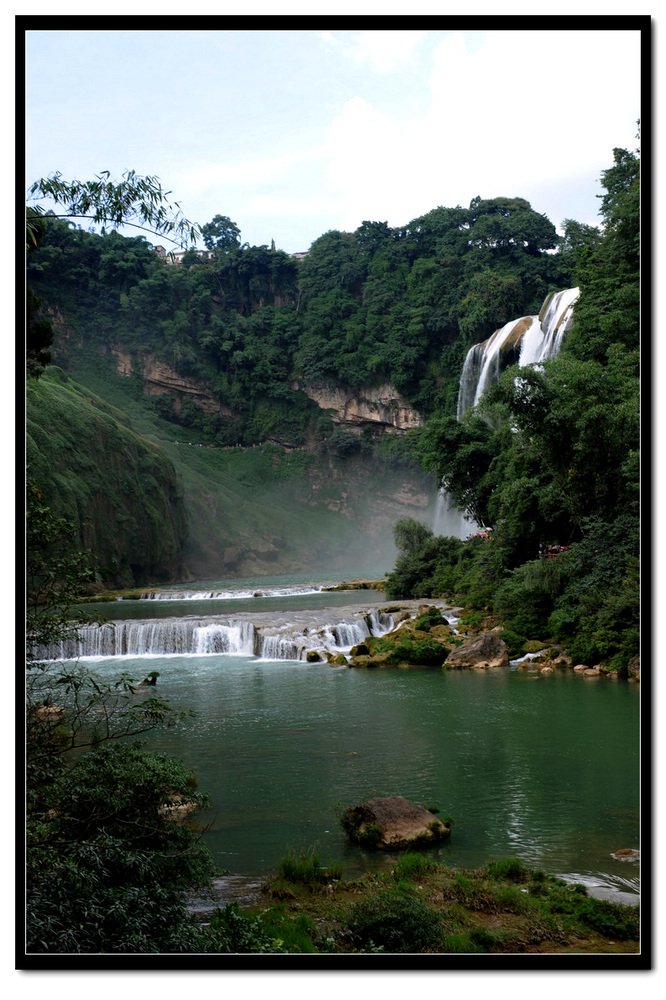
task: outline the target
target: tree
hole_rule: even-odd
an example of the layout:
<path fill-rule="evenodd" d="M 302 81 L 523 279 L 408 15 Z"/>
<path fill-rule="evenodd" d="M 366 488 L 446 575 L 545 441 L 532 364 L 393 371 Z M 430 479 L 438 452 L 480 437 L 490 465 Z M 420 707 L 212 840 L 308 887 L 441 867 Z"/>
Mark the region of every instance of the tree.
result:
<path fill-rule="evenodd" d="M 210 250 L 214 250 L 221 254 L 225 254 L 240 247 L 240 231 L 236 224 L 228 217 L 218 214 L 208 223 L 202 227 L 201 231 L 205 246 Z"/>
<path fill-rule="evenodd" d="M 183 216 L 178 202 L 170 203 L 168 199 L 169 191 L 164 192 L 158 177 L 149 175 L 142 178 L 132 170 L 123 172 L 121 181 L 112 180 L 109 171 L 102 171 L 91 181 L 65 181 L 59 171 L 36 181 L 29 187 L 29 194 L 33 200 L 48 199 L 67 209 L 63 212 L 50 214 L 60 218 L 84 218 L 101 225 L 101 233 L 105 234 L 109 226 L 114 228 L 124 225 L 145 230 L 179 245 L 196 242 L 200 234 L 198 227 Z M 34 206 L 27 214 L 27 245 L 35 244 L 39 236 L 39 215 L 45 212 L 38 206 Z"/>
<path fill-rule="evenodd" d="M 147 752 L 138 746 L 118 745 L 96 748 L 82 757 L 74 766 L 50 775 L 52 780 L 31 788 L 28 817 L 27 912 L 27 952 L 118 953 L 190 950 L 199 935 L 181 903 L 183 890 L 210 877 L 213 865 L 208 851 L 201 846 L 199 833 L 174 819 L 174 809 L 184 811 L 206 801 L 196 791 L 196 778 L 179 762 L 165 755 Z"/>
<path fill-rule="evenodd" d="M 42 301 L 28 287 L 26 305 L 26 369 L 29 377 L 38 378 L 44 370 L 45 366 L 51 362 L 51 348 L 54 338 L 54 332 L 52 324 L 42 313 Z"/>
<path fill-rule="evenodd" d="M 640 337 L 640 247 L 641 224 L 640 203 L 640 160 L 638 154 L 617 147 L 613 152 L 614 165 L 602 173 L 601 180 L 606 192 L 601 196 L 601 213 L 604 223 L 603 236 L 584 255 L 580 254 L 577 260 L 576 280 L 581 287 L 581 296 L 576 306 L 574 327 L 564 346 L 564 350 L 580 359 L 591 359 L 606 363 L 609 347 L 620 342 L 631 350 L 638 349 Z"/>
<path fill-rule="evenodd" d="M 210 947 L 187 914 L 181 898 L 184 888 L 208 878 L 212 871 L 211 858 L 196 829 L 174 822 L 174 814 L 204 804 L 204 798 L 196 790 L 196 779 L 182 763 L 162 754 L 151 753 L 125 741 L 159 725 L 183 718 L 152 693 L 152 685 L 134 691 L 127 676 L 108 683 L 78 664 L 39 661 L 39 646 L 70 636 L 75 629 L 67 612 L 89 576 L 85 555 L 67 550 L 68 525 L 44 503 L 39 486 L 29 480 L 27 512 L 28 596 L 28 636 L 29 658 L 26 685 L 26 875 L 27 951 L 37 953 L 52 952 L 197 951 Z"/>
<path fill-rule="evenodd" d="M 490 425 L 473 411 L 469 411 L 461 422 L 454 417 L 435 416 L 426 426 L 419 439 L 419 459 L 424 467 L 435 473 L 438 484 L 446 490 L 455 506 L 478 524 L 489 523 L 488 506 L 496 483 L 491 466 L 501 447 L 498 436 Z"/>

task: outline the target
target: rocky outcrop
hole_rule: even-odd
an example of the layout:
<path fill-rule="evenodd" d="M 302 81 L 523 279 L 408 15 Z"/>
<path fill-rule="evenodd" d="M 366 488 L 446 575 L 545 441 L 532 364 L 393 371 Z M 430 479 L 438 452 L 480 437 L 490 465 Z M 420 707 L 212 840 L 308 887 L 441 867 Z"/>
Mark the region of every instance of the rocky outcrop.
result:
<path fill-rule="evenodd" d="M 495 632 L 487 632 L 467 641 L 450 653 L 445 663 L 446 668 L 487 668 L 506 667 L 509 663 L 509 657 L 506 645 Z"/>
<path fill-rule="evenodd" d="M 392 796 L 383 798 L 375 798 L 348 808 L 342 816 L 341 824 L 350 840 L 365 847 L 377 849 L 395 849 L 428 844 L 450 836 L 450 826 L 440 820 L 424 806 L 411 802 L 400 796 Z"/>
<path fill-rule="evenodd" d="M 423 425 L 423 417 L 389 384 L 356 390 L 346 386 L 314 388 L 293 383 L 290 387 L 294 391 L 302 391 L 321 408 L 330 411 L 333 422 L 353 431 L 360 431 L 365 424 L 377 425 L 388 431 L 401 432 Z M 233 418 L 233 411 L 223 405 L 214 397 L 205 383 L 180 375 L 165 362 L 148 353 L 141 353 L 137 358 L 117 346 L 110 349 L 116 361 L 116 369 L 121 376 L 129 377 L 137 368 L 143 380 L 143 390 L 146 395 L 171 395 L 176 413 L 180 411 L 183 399 L 188 398 L 207 415 L 218 414 Z"/>
<path fill-rule="evenodd" d="M 143 380 L 143 390 L 146 395 L 171 395 L 175 412 L 179 414 L 183 399 L 189 399 L 207 415 L 220 414 L 229 417 L 233 416 L 232 411 L 218 402 L 212 395 L 204 383 L 181 376 L 167 364 L 151 354 L 142 354 L 136 359 L 128 352 L 116 347 L 110 349 L 116 361 L 116 370 L 121 376 L 130 377 L 137 368 Z"/>
<path fill-rule="evenodd" d="M 424 425 L 423 417 L 388 383 L 381 386 L 356 389 L 348 386 L 326 387 L 312 387 L 294 383 L 290 386 L 294 390 L 300 389 L 321 408 L 330 412 L 333 422 L 353 431 L 359 431 L 365 424 L 377 425 L 388 431 L 401 432 Z"/>

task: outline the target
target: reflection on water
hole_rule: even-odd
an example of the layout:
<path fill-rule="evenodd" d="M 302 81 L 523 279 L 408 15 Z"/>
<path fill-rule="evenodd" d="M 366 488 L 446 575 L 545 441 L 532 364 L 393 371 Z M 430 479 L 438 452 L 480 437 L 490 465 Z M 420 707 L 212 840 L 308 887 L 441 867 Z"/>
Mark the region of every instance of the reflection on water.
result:
<path fill-rule="evenodd" d="M 585 884 L 599 894 L 636 899 L 639 866 L 612 859 L 614 850 L 639 846 L 639 686 L 609 682 L 591 685 L 569 672 L 537 677 L 529 683 L 516 671 L 360 670 L 290 661 L 269 662 L 243 656 L 150 657 L 150 669 L 160 671 L 158 692 L 179 709 L 191 709 L 197 714 L 169 732 L 150 734 L 149 743 L 183 758 L 199 775 L 200 787 L 211 795 L 211 808 L 201 819 L 211 827 L 205 837 L 220 869 L 255 878 L 274 869 L 286 850 L 316 845 L 323 862 L 339 860 L 348 875 L 390 864 L 395 858 L 365 853 L 347 844 L 337 820 L 340 807 L 376 795 L 398 794 L 440 808 L 441 815 L 455 818 L 451 839 L 429 850 L 434 857 L 458 867 L 477 867 L 494 858 L 518 856 L 530 866 Z M 96 660 L 93 667 L 102 674 L 145 673 L 146 659 Z"/>

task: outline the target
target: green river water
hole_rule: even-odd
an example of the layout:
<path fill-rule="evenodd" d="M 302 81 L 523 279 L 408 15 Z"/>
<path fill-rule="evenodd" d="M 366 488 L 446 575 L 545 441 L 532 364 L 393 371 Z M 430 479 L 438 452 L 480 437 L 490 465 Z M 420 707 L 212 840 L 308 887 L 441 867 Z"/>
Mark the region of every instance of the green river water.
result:
<path fill-rule="evenodd" d="M 210 794 L 211 805 L 200 821 L 210 826 L 205 838 L 219 868 L 252 878 L 274 870 L 284 852 L 315 846 L 323 862 L 340 860 L 347 876 L 394 861 L 348 845 L 338 824 L 339 808 L 375 795 L 397 795 L 439 807 L 441 816 L 455 819 L 449 842 L 428 851 L 439 860 L 460 867 L 476 867 L 496 858 L 519 857 L 529 866 L 583 883 L 597 894 L 625 902 L 636 901 L 639 888 L 638 864 L 613 860 L 612 853 L 623 848 L 639 848 L 640 730 L 640 686 L 628 683 L 586 679 L 567 670 L 544 676 L 535 670 L 447 671 L 439 668 L 362 670 L 296 661 L 268 661 L 237 655 L 173 655 L 89 659 L 89 666 L 107 678 L 127 671 L 138 679 L 152 669 L 159 671 L 159 693 L 176 707 L 196 714 L 170 731 L 150 733 L 147 744 L 181 757 L 198 774 L 200 787 Z M 258 607 L 251 601 L 122 601 L 100 609 L 107 617 L 213 614 Z M 333 607 L 352 601 L 372 607 L 384 595 L 364 592 L 261 599 L 262 611 Z"/>

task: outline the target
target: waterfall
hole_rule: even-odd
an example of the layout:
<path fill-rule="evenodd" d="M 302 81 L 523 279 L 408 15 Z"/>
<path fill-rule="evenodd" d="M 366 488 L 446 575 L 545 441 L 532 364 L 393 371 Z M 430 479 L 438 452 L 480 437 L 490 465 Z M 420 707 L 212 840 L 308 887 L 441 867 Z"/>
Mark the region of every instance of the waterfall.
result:
<path fill-rule="evenodd" d="M 472 407 L 478 404 L 483 395 L 498 379 L 508 351 L 518 352 L 517 363 L 521 366 L 540 363 L 555 356 L 559 351 L 573 321 L 573 310 L 580 293 L 578 286 L 560 291 L 546 298 L 538 315 L 527 316 L 512 320 L 496 331 L 485 341 L 472 347 L 467 353 L 460 378 L 457 408 L 458 421 Z M 478 527 L 453 506 L 445 490 L 440 490 L 436 502 L 433 523 L 434 535 L 447 535 L 463 538 Z"/>
<path fill-rule="evenodd" d="M 41 651 L 40 658 L 66 660 L 82 657 L 102 657 L 160 655 L 205 654 L 214 652 L 247 655 L 254 653 L 254 626 L 249 623 L 225 623 L 185 618 L 181 619 L 123 620 L 96 625 L 78 627 L 78 639 L 69 639 Z"/>
<path fill-rule="evenodd" d="M 269 597 L 280 597 L 303 596 L 323 592 L 324 585 L 307 584 L 309 585 L 300 585 L 271 586 L 265 589 L 249 589 L 237 588 L 209 590 L 156 590 L 141 592 L 138 598 L 140 600 L 163 601 L 170 600 L 232 600 Z"/>
<path fill-rule="evenodd" d="M 518 364 L 523 367 L 529 364 L 540 363 L 555 356 L 559 351 L 566 335 L 572 324 L 574 306 L 581 290 L 576 287 L 557 292 L 546 299 L 539 314 L 512 320 L 496 331 L 485 341 L 472 347 L 466 357 L 460 382 L 456 417 L 460 420 L 466 411 L 478 403 L 486 390 L 498 380 L 502 366 L 502 355 L 512 348 L 518 352 Z"/>
<path fill-rule="evenodd" d="M 440 489 L 437 496 L 433 521 L 433 533 L 437 536 L 449 536 L 462 538 L 477 530 L 477 525 L 453 505 L 446 490 Z"/>
<path fill-rule="evenodd" d="M 256 656 L 263 659 L 304 660 L 310 650 L 335 653 L 344 651 L 371 635 L 380 636 L 391 630 L 395 621 L 392 614 L 378 610 L 359 613 L 355 611 L 333 625 L 316 622 L 311 612 L 295 612 L 291 620 L 285 620 L 279 615 L 267 615 L 257 623 L 248 616 L 230 619 L 193 617 L 143 620 L 120 620 L 99 625 L 80 626 L 78 630 L 79 637 L 61 642 L 40 651 L 38 658 L 44 660 L 70 660 L 82 657 L 126 657 L 188 655 L 205 656 L 209 655 Z"/>
<path fill-rule="evenodd" d="M 545 302 L 538 317 L 533 317 L 533 324 L 522 340 L 519 364 L 523 366 L 534 363 L 539 363 L 555 356 L 559 351 L 565 338 L 573 323 L 573 309 L 581 290 L 576 287 L 558 292 Z"/>
<path fill-rule="evenodd" d="M 232 655 L 250 655 L 254 652 L 255 644 L 255 629 L 251 622 L 240 622 L 236 624 L 226 625 L 216 623 L 198 627 L 194 631 L 193 636 L 195 651 L 198 655 L 206 655 L 214 653 L 220 653 Z"/>

